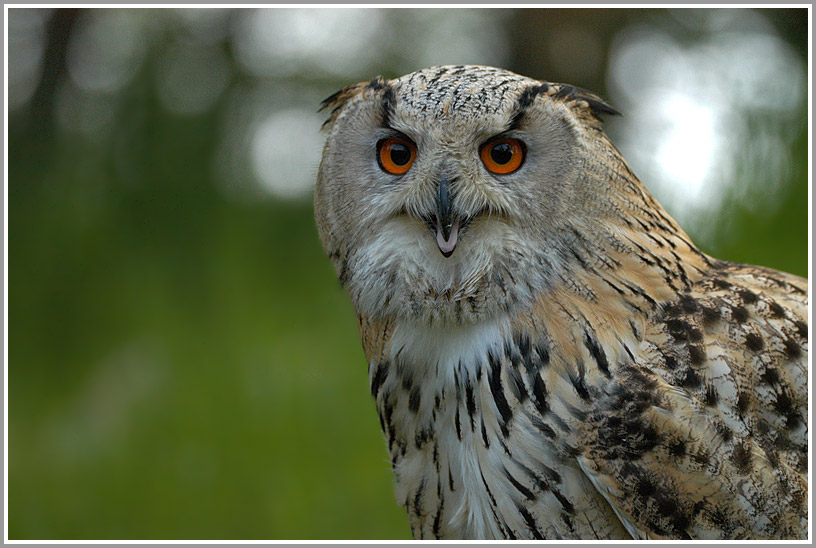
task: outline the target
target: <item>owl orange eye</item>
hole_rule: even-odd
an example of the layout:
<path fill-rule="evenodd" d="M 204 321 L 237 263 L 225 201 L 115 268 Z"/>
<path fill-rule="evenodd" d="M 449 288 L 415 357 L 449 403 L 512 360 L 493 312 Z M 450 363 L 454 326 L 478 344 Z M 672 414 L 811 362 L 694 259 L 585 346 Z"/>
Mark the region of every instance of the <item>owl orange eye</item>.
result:
<path fill-rule="evenodd" d="M 381 168 L 388 173 L 396 175 L 400 175 L 406 173 L 411 167 L 416 156 L 416 149 L 413 143 L 404 138 L 389 138 L 383 140 L 378 143 L 378 160 Z"/>
<path fill-rule="evenodd" d="M 517 139 L 509 138 L 505 138 L 490 142 L 482 146 L 480 153 L 481 158 L 487 169 L 493 173 L 500 174 L 508 174 L 517 170 L 521 165 L 524 159 L 524 146 L 522 142 Z"/>

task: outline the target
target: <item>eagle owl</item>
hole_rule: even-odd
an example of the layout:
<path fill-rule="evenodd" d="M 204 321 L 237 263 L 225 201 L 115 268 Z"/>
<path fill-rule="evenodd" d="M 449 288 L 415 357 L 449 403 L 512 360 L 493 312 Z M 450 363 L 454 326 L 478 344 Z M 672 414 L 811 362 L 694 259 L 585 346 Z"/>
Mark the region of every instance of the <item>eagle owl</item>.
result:
<path fill-rule="evenodd" d="M 397 500 L 406 508 L 415 538 L 595 539 L 644 539 L 807 538 L 808 443 L 807 426 L 808 285 L 805 279 L 769 269 L 717 260 L 701 252 L 642 185 L 602 129 L 600 117 L 616 112 L 597 96 L 573 86 L 533 80 L 504 70 L 475 65 L 428 68 L 393 80 L 378 79 L 346 87 L 324 102 L 331 112 L 315 193 L 315 213 L 320 239 L 356 309 L 374 399 L 390 456 Z"/>

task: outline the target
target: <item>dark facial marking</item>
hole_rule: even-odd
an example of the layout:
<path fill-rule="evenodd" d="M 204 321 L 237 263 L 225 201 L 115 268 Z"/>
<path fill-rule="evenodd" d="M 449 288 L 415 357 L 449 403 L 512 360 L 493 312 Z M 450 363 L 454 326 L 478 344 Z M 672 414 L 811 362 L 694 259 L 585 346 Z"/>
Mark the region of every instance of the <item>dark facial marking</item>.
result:
<path fill-rule="evenodd" d="M 797 415 L 792 413 L 786 416 L 786 422 L 785 427 L 790 430 L 796 429 L 801 423 L 801 418 Z"/>
<path fill-rule="evenodd" d="M 591 92 L 575 86 L 562 84 L 559 90 L 553 96 L 554 98 L 563 99 L 567 101 L 582 101 L 586 102 L 592 112 L 596 117 L 603 114 L 614 115 L 619 115 L 620 113 Z"/>
<path fill-rule="evenodd" d="M 382 125 L 387 128 L 391 128 L 391 120 L 392 114 L 396 105 L 396 99 L 394 90 L 390 85 L 385 85 L 382 97 L 381 107 Z"/>
<path fill-rule="evenodd" d="M 508 130 L 516 129 L 520 126 L 527 111 L 534 102 L 536 97 L 547 92 L 549 88 L 549 84 L 545 82 L 538 84 L 533 84 L 527 87 L 519 96 L 516 103 L 514 114 L 512 115 Z"/>

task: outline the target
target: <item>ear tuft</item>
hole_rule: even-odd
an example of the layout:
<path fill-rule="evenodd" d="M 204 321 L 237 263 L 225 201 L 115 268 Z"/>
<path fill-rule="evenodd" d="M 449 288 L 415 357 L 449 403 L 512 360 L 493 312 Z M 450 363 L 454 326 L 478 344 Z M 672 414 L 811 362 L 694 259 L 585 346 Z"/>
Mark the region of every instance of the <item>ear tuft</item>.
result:
<path fill-rule="evenodd" d="M 603 115 L 621 115 L 621 113 L 615 109 L 597 95 L 587 90 L 572 85 L 560 84 L 557 90 L 551 97 L 562 100 L 566 102 L 576 103 L 578 107 L 585 106 L 595 118 L 599 119 Z"/>
<path fill-rule="evenodd" d="M 349 99 L 359 94 L 367 86 L 371 86 L 373 82 L 361 82 L 344 87 L 322 101 L 318 113 L 328 109 L 332 109 L 328 119 L 322 124 L 322 129 L 325 129 L 333 123 L 341 109 Z"/>

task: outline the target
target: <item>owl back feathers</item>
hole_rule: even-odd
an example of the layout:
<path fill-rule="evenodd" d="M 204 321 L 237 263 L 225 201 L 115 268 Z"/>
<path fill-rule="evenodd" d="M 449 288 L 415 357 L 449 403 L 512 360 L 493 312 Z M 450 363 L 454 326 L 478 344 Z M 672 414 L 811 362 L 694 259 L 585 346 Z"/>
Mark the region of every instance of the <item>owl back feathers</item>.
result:
<path fill-rule="evenodd" d="M 786 274 L 750 266 L 718 262 L 716 268 L 673 301 L 658 306 L 648 324 L 634 365 L 619 371 L 614 384 L 588 414 L 582 433 L 585 449 L 578 462 L 635 538 L 805 538 L 807 526 L 807 305 L 807 281 Z"/>

